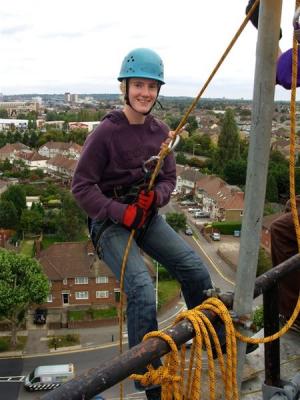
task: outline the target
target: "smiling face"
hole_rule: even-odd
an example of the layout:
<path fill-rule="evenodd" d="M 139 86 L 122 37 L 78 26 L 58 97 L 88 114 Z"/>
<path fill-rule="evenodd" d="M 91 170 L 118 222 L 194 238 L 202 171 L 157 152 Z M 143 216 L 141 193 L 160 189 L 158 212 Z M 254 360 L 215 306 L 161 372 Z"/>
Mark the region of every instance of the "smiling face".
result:
<path fill-rule="evenodd" d="M 141 78 L 132 78 L 129 80 L 128 91 L 128 96 L 131 107 L 137 112 L 142 114 L 147 113 L 151 109 L 155 102 L 158 94 L 159 85 L 157 81 L 149 79 Z"/>

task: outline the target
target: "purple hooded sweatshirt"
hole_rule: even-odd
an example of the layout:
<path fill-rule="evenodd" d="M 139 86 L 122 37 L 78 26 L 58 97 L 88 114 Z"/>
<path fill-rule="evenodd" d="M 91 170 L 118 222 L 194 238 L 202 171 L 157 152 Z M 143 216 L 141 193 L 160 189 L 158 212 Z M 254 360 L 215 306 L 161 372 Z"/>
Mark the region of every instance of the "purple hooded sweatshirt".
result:
<path fill-rule="evenodd" d="M 158 155 L 161 145 L 168 136 L 169 129 L 166 125 L 151 115 L 146 116 L 144 124 L 130 124 L 122 111 L 113 111 L 106 115 L 99 125 L 87 138 L 75 171 L 72 184 L 72 192 L 80 207 L 87 213 L 90 218 L 101 220 L 109 218 L 121 223 L 127 205 L 112 199 L 109 194 L 116 186 L 129 187 L 144 178 L 143 161 L 148 160 L 151 156 Z M 176 182 L 176 165 L 174 156 L 171 152 L 165 159 L 161 170 L 157 177 L 154 187 L 157 197 L 156 206 L 161 207 L 168 203 L 171 193 L 174 189 Z"/>
<path fill-rule="evenodd" d="M 292 49 L 290 49 L 281 54 L 281 55 L 278 59 L 277 63 L 276 82 L 278 84 L 282 86 L 286 89 L 291 89 L 292 81 L 292 53 L 293 53 Z M 297 87 L 299 87 L 300 85 L 300 48 L 298 48 L 298 60 L 297 83 Z"/>

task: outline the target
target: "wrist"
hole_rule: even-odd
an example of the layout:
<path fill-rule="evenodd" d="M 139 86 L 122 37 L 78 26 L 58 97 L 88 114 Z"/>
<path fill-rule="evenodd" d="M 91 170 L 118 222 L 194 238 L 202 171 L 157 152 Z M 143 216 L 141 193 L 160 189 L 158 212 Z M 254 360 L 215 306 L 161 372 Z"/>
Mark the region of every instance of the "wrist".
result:
<path fill-rule="evenodd" d="M 112 200 L 108 207 L 108 217 L 118 222 L 118 223 L 122 223 L 124 217 L 125 211 L 127 207 L 127 204 L 123 204 L 118 202 L 119 201 Z"/>

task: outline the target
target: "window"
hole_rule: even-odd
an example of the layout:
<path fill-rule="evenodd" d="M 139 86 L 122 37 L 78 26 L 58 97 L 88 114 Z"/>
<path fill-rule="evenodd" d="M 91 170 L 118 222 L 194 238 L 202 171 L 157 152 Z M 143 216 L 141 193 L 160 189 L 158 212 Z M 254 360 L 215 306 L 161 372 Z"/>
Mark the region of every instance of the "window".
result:
<path fill-rule="evenodd" d="M 108 277 L 106 276 L 97 276 L 96 278 L 96 282 L 97 284 L 101 284 L 108 283 Z"/>
<path fill-rule="evenodd" d="M 75 284 L 88 284 L 88 277 L 75 277 Z"/>
<path fill-rule="evenodd" d="M 88 291 L 81 291 L 79 292 L 75 292 L 75 298 L 78 300 L 84 299 L 88 299 L 89 295 L 88 297 Z"/>
<path fill-rule="evenodd" d="M 96 291 L 96 298 L 108 298 L 109 296 L 109 291 Z"/>
<path fill-rule="evenodd" d="M 53 302 L 53 298 L 52 294 L 49 294 L 47 297 L 47 302 L 50 302 L 48 303 Z"/>
<path fill-rule="evenodd" d="M 66 279 L 65 277 L 63 280 L 63 285 L 67 285 L 68 281 L 67 277 Z"/>

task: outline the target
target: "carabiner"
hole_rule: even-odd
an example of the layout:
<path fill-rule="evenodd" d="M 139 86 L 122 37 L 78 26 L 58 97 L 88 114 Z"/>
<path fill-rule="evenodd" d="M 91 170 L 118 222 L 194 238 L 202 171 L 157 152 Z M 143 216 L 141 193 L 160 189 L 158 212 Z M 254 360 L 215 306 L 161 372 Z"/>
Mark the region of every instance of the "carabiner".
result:
<path fill-rule="evenodd" d="M 178 135 L 175 137 L 175 141 L 174 139 L 172 140 L 171 141 L 168 145 L 168 147 L 170 151 L 174 151 L 178 144 L 180 140 L 180 135 Z"/>
<path fill-rule="evenodd" d="M 143 162 L 143 171 L 147 174 L 154 171 L 155 168 L 157 164 L 158 159 L 159 161 L 159 156 L 151 156 L 149 159 Z"/>

